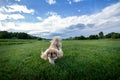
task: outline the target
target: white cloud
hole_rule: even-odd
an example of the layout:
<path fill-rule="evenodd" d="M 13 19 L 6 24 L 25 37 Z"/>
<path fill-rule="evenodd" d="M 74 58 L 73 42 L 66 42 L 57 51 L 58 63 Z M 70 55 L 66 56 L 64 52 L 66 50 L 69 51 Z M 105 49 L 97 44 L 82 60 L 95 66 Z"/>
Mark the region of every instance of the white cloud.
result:
<path fill-rule="evenodd" d="M 79 2 L 84 0 L 73 0 L 73 2 Z"/>
<path fill-rule="evenodd" d="M 20 2 L 22 0 L 16 0 L 14 1 Z"/>
<path fill-rule="evenodd" d="M 36 16 L 37 19 L 41 21 L 42 19 L 42 18 L 38 16 L 37 18 Z"/>
<path fill-rule="evenodd" d="M 75 16 L 71 16 L 63 18 L 59 15 L 55 14 L 49 12 L 50 16 L 47 16 L 49 17 L 45 19 L 40 22 L 32 23 L 25 22 L 17 23 L 10 23 L 8 22 L 4 24 L 7 24 L 3 26 L 1 22 L 0 26 L 0 30 L 7 30 L 11 29 L 19 31 L 24 31 L 30 34 L 37 35 L 37 36 L 39 35 L 43 37 L 48 37 L 46 38 L 51 37 L 57 35 L 62 35 L 60 36 L 66 35 L 63 37 L 67 37 L 79 35 L 84 35 L 86 36 L 91 34 L 95 34 L 101 31 L 103 31 L 107 33 L 113 31 L 115 31 L 120 32 L 120 26 L 119 28 L 120 24 L 120 1 L 119 3 L 109 6 L 104 9 L 100 12 L 95 14 L 89 15 Z M 2 19 L 5 19 L 6 17 L 7 16 L 2 16 Z M 0 15 L 1 17 L 1 13 Z M 38 16 L 37 18 L 39 18 Z M 17 28 L 16 26 L 17 24 Z M 10 25 L 12 26 L 9 26 Z"/>
<path fill-rule="evenodd" d="M 67 0 L 69 4 L 72 4 L 72 1 L 71 0 Z"/>
<path fill-rule="evenodd" d="M 50 16 L 57 15 L 57 13 L 55 12 L 49 11 L 51 12 L 47 12 L 46 15 Z"/>
<path fill-rule="evenodd" d="M 3 14 L 0 13 L 0 20 L 4 20 L 7 19 L 7 16 Z"/>
<path fill-rule="evenodd" d="M 79 8 L 78 12 L 82 11 L 80 10 Z"/>
<path fill-rule="evenodd" d="M 84 0 L 66 0 L 69 2 L 67 3 L 71 5 L 73 3 L 71 2 L 75 2 L 75 3 L 83 1 Z"/>
<path fill-rule="evenodd" d="M 33 9 L 29 9 L 25 6 L 16 4 L 12 5 L 8 5 L 5 7 L 1 7 L 0 10 L 0 20 L 13 19 L 17 20 L 18 19 L 23 19 L 26 18 L 22 15 L 20 14 L 23 13 L 28 13 L 33 14 L 34 12 L 34 10 Z"/>
<path fill-rule="evenodd" d="M 9 5 L 5 8 L 6 7 L 1 8 L 3 9 L 1 10 L 9 13 L 14 12 L 20 12 L 21 14 L 21 12 L 25 13 L 29 13 L 33 14 L 34 12 L 34 10 L 32 9 L 28 9 L 26 6 L 22 5 L 15 4 L 13 5 Z"/>
<path fill-rule="evenodd" d="M 51 5 L 56 3 L 56 0 L 46 0 L 47 3 Z"/>
<path fill-rule="evenodd" d="M 25 19 L 23 18 L 25 17 L 20 14 L 14 14 L 8 13 L 5 11 L 6 9 L 7 8 L 3 7 L 1 8 L 0 9 L 0 20 L 13 19 Z"/>
<path fill-rule="evenodd" d="M 8 19 L 16 19 L 14 20 L 20 19 L 24 19 L 24 16 L 23 16 L 19 14 L 10 14 L 12 15 L 8 15 Z"/>
<path fill-rule="evenodd" d="M 1 14 L 0 12 L 0 20 L 13 19 L 17 20 L 18 19 L 24 19 L 24 16 L 23 16 L 19 14 L 8 14 L 10 15 L 6 14 Z"/>

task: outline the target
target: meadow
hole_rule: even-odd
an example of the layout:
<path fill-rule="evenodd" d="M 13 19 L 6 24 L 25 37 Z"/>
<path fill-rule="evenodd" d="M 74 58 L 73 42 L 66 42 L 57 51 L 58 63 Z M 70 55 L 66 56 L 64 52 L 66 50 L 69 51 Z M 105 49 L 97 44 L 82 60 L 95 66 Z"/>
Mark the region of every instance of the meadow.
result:
<path fill-rule="evenodd" d="M 50 43 L 49 42 L 48 40 L 44 40 L 40 41 L 36 40 L 7 40 L 1 39 L 0 42 L 0 80 L 120 80 L 120 40 L 95 40 L 63 40 L 63 46 L 64 56 L 60 59 L 58 59 L 54 62 L 56 63 L 55 65 L 51 65 L 48 61 L 49 60 L 46 61 L 40 58 L 41 51 L 43 51 L 48 48 Z"/>

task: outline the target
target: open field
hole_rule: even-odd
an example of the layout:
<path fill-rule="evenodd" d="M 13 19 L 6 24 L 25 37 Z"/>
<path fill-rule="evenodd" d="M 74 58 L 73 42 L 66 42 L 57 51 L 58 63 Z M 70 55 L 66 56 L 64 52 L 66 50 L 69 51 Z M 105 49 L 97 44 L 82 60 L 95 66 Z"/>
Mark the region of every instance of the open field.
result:
<path fill-rule="evenodd" d="M 63 41 L 63 45 L 64 57 L 56 60 L 56 65 L 52 65 L 47 61 L 45 61 L 40 58 L 41 50 L 45 50 L 49 45 L 50 44 L 49 41 L 45 41 L 29 40 L 0 40 L 0 80 L 120 80 L 120 40 L 78 40 L 80 41 L 74 40 L 65 40 Z"/>

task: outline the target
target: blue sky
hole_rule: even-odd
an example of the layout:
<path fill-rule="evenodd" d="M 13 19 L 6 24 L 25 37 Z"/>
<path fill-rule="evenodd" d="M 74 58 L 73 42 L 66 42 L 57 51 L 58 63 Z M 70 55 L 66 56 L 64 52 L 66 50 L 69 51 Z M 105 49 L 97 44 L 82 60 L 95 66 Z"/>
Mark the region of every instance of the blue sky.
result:
<path fill-rule="evenodd" d="M 55 36 L 59 36 L 63 38 L 65 38 L 83 35 L 86 36 L 88 36 L 92 34 L 97 34 L 101 31 L 102 31 L 106 34 L 110 32 L 120 32 L 120 0 L 0 0 L 0 29 L 1 31 L 5 30 L 11 32 L 25 32 L 32 35 L 47 38 L 51 38 Z"/>

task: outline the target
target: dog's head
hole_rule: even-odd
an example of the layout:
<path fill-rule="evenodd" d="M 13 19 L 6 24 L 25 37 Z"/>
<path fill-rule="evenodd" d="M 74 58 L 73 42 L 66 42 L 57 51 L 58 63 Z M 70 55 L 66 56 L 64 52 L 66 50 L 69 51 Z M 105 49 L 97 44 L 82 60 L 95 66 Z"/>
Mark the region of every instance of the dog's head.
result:
<path fill-rule="evenodd" d="M 47 52 L 47 57 L 51 58 L 52 59 L 57 59 L 57 57 L 58 51 L 54 49 L 49 49 Z"/>

